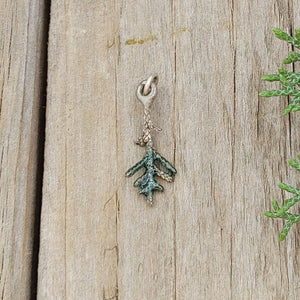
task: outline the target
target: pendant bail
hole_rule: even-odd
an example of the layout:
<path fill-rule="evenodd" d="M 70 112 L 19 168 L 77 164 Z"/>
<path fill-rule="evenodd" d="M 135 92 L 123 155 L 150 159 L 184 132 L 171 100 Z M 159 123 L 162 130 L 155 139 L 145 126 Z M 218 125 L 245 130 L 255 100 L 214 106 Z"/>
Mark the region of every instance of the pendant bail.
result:
<path fill-rule="evenodd" d="M 136 94 L 139 101 L 143 104 L 146 109 L 150 110 L 151 107 L 157 93 L 157 91 L 158 75 L 156 74 L 150 76 L 147 80 L 143 80 L 138 86 Z"/>

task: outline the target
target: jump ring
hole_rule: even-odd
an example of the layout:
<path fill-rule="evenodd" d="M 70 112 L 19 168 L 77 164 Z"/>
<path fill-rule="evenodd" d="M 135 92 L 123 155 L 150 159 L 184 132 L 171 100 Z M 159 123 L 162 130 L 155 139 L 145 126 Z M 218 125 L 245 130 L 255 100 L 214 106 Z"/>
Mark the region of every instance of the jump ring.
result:
<path fill-rule="evenodd" d="M 152 82 L 153 83 L 156 85 L 158 82 L 158 75 L 156 74 L 152 74 L 146 81 L 145 86 L 144 84 L 143 95 L 145 96 L 149 94 L 151 86 L 152 86 Z"/>
<path fill-rule="evenodd" d="M 146 108 L 150 109 L 157 92 L 157 88 L 154 82 L 152 82 L 150 92 L 146 95 L 145 96 L 143 92 L 145 87 L 146 81 L 142 81 L 139 85 L 137 89 L 137 94 L 136 92 L 137 97 L 140 101 Z"/>

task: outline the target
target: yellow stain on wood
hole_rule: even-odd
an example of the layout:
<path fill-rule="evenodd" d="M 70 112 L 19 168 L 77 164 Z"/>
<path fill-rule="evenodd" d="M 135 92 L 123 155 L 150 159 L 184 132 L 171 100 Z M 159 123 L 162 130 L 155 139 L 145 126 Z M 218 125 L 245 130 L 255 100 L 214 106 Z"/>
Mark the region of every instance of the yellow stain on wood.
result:
<path fill-rule="evenodd" d="M 139 40 L 132 38 L 134 39 L 130 39 L 125 42 L 126 45 L 129 45 L 142 44 L 149 41 L 153 41 L 158 39 L 156 35 L 151 35 L 143 39 L 137 39 Z"/>
<path fill-rule="evenodd" d="M 148 35 L 150 36 L 140 39 L 138 39 L 134 38 L 126 40 L 125 44 L 128 45 L 144 44 L 146 42 L 151 42 L 157 40 L 158 40 L 158 36 L 162 33 L 161 32 L 157 32 L 159 33 L 152 35 Z M 177 35 L 189 31 L 187 32 L 191 32 L 191 29 L 186 27 L 181 28 L 177 29 L 172 32 L 173 35 Z"/>

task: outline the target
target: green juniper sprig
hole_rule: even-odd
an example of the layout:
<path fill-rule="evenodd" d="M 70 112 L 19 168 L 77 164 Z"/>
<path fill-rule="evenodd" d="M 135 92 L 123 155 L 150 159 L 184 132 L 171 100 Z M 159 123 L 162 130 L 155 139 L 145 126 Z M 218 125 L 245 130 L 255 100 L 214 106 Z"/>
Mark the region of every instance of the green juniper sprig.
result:
<path fill-rule="evenodd" d="M 275 211 L 274 212 L 270 212 L 270 211 L 265 212 L 265 216 L 273 218 L 280 218 L 288 220 L 279 237 L 279 240 L 282 241 L 285 239 L 290 229 L 293 224 L 300 221 L 300 215 L 288 213 L 287 211 L 298 202 L 300 201 L 300 189 L 295 188 L 288 185 L 284 183 L 280 183 L 278 186 L 283 190 L 284 190 L 295 195 L 292 198 L 285 200 L 283 207 L 279 207 L 278 203 L 275 199 L 272 203 L 273 207 Z M 294 160 L 290 159 L 288 161 L 290 165 L 300 172 L 300 164 Z M 298 159 L 300 159 L 300 155 L 298 155 Z"/>
<path fill-rule="evenodd" d="M 279 74 L 275 74 L 267 75 L 262 76 L 262 80 L 271 82 L 275 81 L 279 81 L 282 85 L 283 89 L 273 90 L 268 90 L 262 91 L 259 95 L 263 97 L 282 96 L 289 96 L 292 100 L 289 104 L 284 110 L 283 114 L 285 115 L 291 112 L 294 112 L 300 110 L 300 89 L 299 91 L 300 83 L 300 73 L 289 72 L 282 68 L 278 68 Z M 291 44 L 296 48 L 300 49 L 300 29 L 296 29 L 296 39 L 284 32 L 277 28 L 274 28 L 275 36 L 280 39 L 286 41 Z M 288 57 L 282 61 L 284 64 L 288 64 L 300 61 L 300 54 L 294 51 L 291 51 Z"/>
<path fill-rule="evenodd" d="M 263 97 L 282 96 L 289 96 L 290 102 L 285 108 L 283 114 L 285 115 L 291 112 L 295 112 L 300 110 L 300 73 L 289 72 L 282 68 L 279 68 L 279 74 L 263 75 L 261 80 L 270 81 L 278 81 L 282 84 L 282 89 L 274 90 L 268 90 L 262 91 L 259 95 Z M 287 221 L 279 237 L 280 242 L 284 240 L 293 224 L 300 221 L 300 215 L 288 213 L 288 210 L 298 202 L 300 201 L 300 189 L 294 188 L 281 182 L 278 186 L 282 189 L 295 195 L 291 198 L 286 200 L 281 208 L 275 200 L 272 203 L 275 212 L 265 211 L 265 216 L 273 218 L 279 218 L 287 220 Z M 273 29 L 276 37 L 293 45 L 295 48 L 300 49 L 300 28 L 295 30 L 295 38 L 282 31 L 278 27 Z M 284 65 L 300 61 L 300 54 L 294 51 L 290 51 L 289 56 L 283 60 Z M 300 164 L 294 160 L 290 159 L 288 161 L 290 165 L 300 172 Z M 298 155 L 298 159 L 300 160 L 300 155 Z"/>

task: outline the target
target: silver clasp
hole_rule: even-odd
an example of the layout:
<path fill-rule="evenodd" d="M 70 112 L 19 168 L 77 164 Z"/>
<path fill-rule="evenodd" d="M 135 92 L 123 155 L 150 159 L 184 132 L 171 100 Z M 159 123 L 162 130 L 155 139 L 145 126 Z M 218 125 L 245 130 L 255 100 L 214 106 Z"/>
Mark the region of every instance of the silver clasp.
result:
<path fill-rule="evenodd" d="M 158 74 L 152 74 L 148 79 L 141 82 L 138 86 L 136 94 L 139 101 L 143 104 L 146 109 L 150 109 L 153 102 L 157 93 Z"/>

